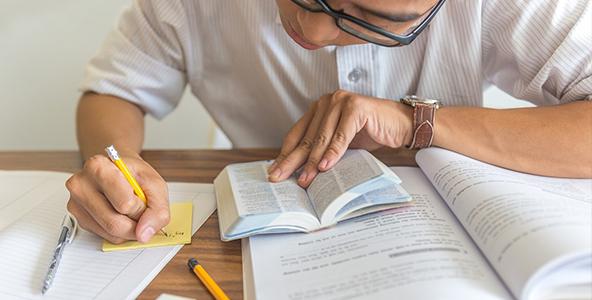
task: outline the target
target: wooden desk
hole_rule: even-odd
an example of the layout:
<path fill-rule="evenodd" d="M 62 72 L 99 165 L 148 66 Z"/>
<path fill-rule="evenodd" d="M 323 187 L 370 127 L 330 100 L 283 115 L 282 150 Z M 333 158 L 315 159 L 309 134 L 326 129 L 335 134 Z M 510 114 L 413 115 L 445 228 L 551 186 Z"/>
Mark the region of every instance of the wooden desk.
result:
<path fill-rule="evenodd" d="M 138 299 L 154 299 L 164 292 L 198 299 L 212 299 L 209 293 L 194 275 L 190 273 L 186 265 L 187 259 L 192 256 L 198 258 L 210 274 L 219 284 L 231 299 L 243 299 L 241 241 L 221 242 L 219 238 L 218 220 L 215 212 L 198 231 L 193 237 L 192 244 L 185 246 L 170 262 L 140 295 Z M 168 181 L 174 181 L 204 183 L 212 183 L 216 175 L 229 163 L 269 159 L 273 159 L 279 151 L 272 149 L 244 149 L 242 150 L 201 150 L 179 151 L 146 151 L 141 155 Z M 62 152 L 0 152 L 0 169 L 43 170 L 74 172 L 81 168 L 81 161 L 77 152 Z M 402 150 L 400 151 L 378 151 L 373 153 L 387 165 L 415 166 L 414 152 Z"/>

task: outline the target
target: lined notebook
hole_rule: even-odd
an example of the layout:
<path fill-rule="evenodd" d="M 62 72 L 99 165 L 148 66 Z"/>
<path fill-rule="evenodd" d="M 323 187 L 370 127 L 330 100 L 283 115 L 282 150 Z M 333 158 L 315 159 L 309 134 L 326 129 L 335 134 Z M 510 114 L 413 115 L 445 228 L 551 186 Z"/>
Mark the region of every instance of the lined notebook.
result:
<path fill-rule="evenodd" d="M 0 295 L 0 299 L 131 299 L 137 296 L 179 250 L 182 246 L 163 247 L 128 251 L 106 253 L 101 251 L 102 238 L 80 229 L 73 243 L 66 248 L 55 280 L 51 289 L 42 297 L 40 292 L 43 280 L 58 237 L 68 195 L 62 181 L 59 186 L 37 182 L 23 185 L 6 190 L 0 190 L 0 199 L 6 209 L 8 204 L 25 199 L 27 194 L 42 195 L 29 211 L 0 231 Z M 215 209 L 213 185 L 207 184 L 169 183 L 170 202 L 180 201 L 193 201 L 193 233 L 199 228 Z M 39 177 L 39 173 L 29 171 L 32 181 Z M 26 177 L 23 172 L 18 172 L 21 179 Z M 8 172 L 1 172 L 0 177 L 6 177 Z"/>
<path fill-rule="evenodd" d="M 63 189 L 65 181 L 72 175 L 67 173 L 38 171 L 33 172 L 29 171 L 0 171 L 0 231 L 26 214 L 50 194 Z"/>

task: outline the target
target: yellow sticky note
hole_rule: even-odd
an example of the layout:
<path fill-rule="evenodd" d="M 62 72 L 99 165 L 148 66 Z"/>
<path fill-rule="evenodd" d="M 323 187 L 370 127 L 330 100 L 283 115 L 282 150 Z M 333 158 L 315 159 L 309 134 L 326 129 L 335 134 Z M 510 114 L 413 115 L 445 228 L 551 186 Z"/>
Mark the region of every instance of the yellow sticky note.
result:
<path fill-rule="evenodd" d="M 148 243 L 142 243 L 135 241 L 128 241 L 118 245 L 112 244 L 107 241 L 103 241 L 102 250 L 106 252 L 124 250 L 129 250 L 154 247 L 163 246 L 168 246 L 182 244 L 187 244 L 191 243 L 192 231 L 192 202 L 184 202 L 180 203 L 171 203 L 170 208 L 171 218 L 170 223 L 164 228 L 168 235 L 168 237 L 159 231 Z"/>

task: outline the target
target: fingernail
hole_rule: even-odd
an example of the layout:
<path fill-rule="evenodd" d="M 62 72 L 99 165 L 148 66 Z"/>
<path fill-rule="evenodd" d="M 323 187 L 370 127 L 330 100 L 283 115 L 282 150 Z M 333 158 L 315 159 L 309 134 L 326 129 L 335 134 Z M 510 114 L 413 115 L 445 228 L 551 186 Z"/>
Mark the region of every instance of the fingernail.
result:
<path fill-rule="evenodd" d="M 322 159 L 322 160 L 319 165 L 319 167 L 321 170 L 325 170 L 326 169 L 328 164 L 328 160 L 326 159 Z"/>
<path fill-rule="evenodd" d="M 275 170 L 274 169 L 270 175 L 270 178 L 273 180 L 277 180 L 281 175 L 282 172 L 281 169 L 277 168 Z"/>
<path fill-rule="evenodd" d="M 141 233 L 139 241 L 142 243 L 144 243 L 148 242 L 155 233 L 155 231 L 152 227 L 148 227 Z"/>
<path fill-rule="evenodd" d="M 306 182 L 308 175 L 308 173 L 306 172 L 302 172 L 298 179 L 298 181 L 303 183 Z"/>
<path fill-rule="evenodd" d="M 269 167 L 267 171 L 270 172 L 272 172 L 275 168 L 277 164 L 277 163 L 275 160 Z"/>

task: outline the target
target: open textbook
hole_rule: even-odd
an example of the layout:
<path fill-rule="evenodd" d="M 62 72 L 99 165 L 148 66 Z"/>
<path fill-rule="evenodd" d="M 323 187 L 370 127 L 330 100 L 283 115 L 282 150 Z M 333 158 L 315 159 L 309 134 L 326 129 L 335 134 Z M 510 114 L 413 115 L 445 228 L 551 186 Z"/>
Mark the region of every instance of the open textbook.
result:
<path fill-rule="evenodd" d="M 380 212 L 346 221 L 334 227 L 308 234 L 268 235 L 256 236 L 243 240 L 243 256 L 246 299 L 537 299 L 592 299 L 592 180 L 547 178 L 519 173 L 486 164 L 443 149 L 432 148 L 419 151 L 416 158 L 420 168 L 400 167 L 393 168 L 402 180 L 402 185 L 414 197 L 414 205 L 407 208 Z"/>
<path fill-rule="evenodd" d="M 400 186 L 401 181 L 397 175 L 366 150 L 348 150 L 340 161 L 330 171 L 319 173 L 306 190 L 297 185 L 296 175 L 280 183 L 272 183 L 267 180 L 267 170 L 271 163 L 270 161 L 261 161 L 228 165 L 214 180 L 218 209 L 221 239 L 226 241 L 263 233 L 308 232 L 333 225 L 340 221 L 377 211 L 409 205 L 412 197 Z"/>
<path fill-rule="evenodd" d="M 3 188 L 0 192 L 0 215 L 14 215 L 10 223 L 5 222 L 5 227 L 0 229 L 0 299 L 40 299 L 47 300 L 70 299 L 135 299 L 140 293 L 180 249 L 183 245 L 107 253 L 101 251 L 102 238 L 79 228 L 72 243 L 66 246 L 53 285 L 45 295 L 40 294 L 46 272 L 60 233 L 60 225 L 65 213 L 68 194 L 63 184 L 71 174 L 52 172 L 28 171 L 0 171 L 0 184 Z M 201 226 L 215 209 L 213 184 L 169 183 L 169 198 L 171 202 L 188 201 L 193 203 L 193 233 Z M 1 184 L 8 181 L 11 185 Z"/>

